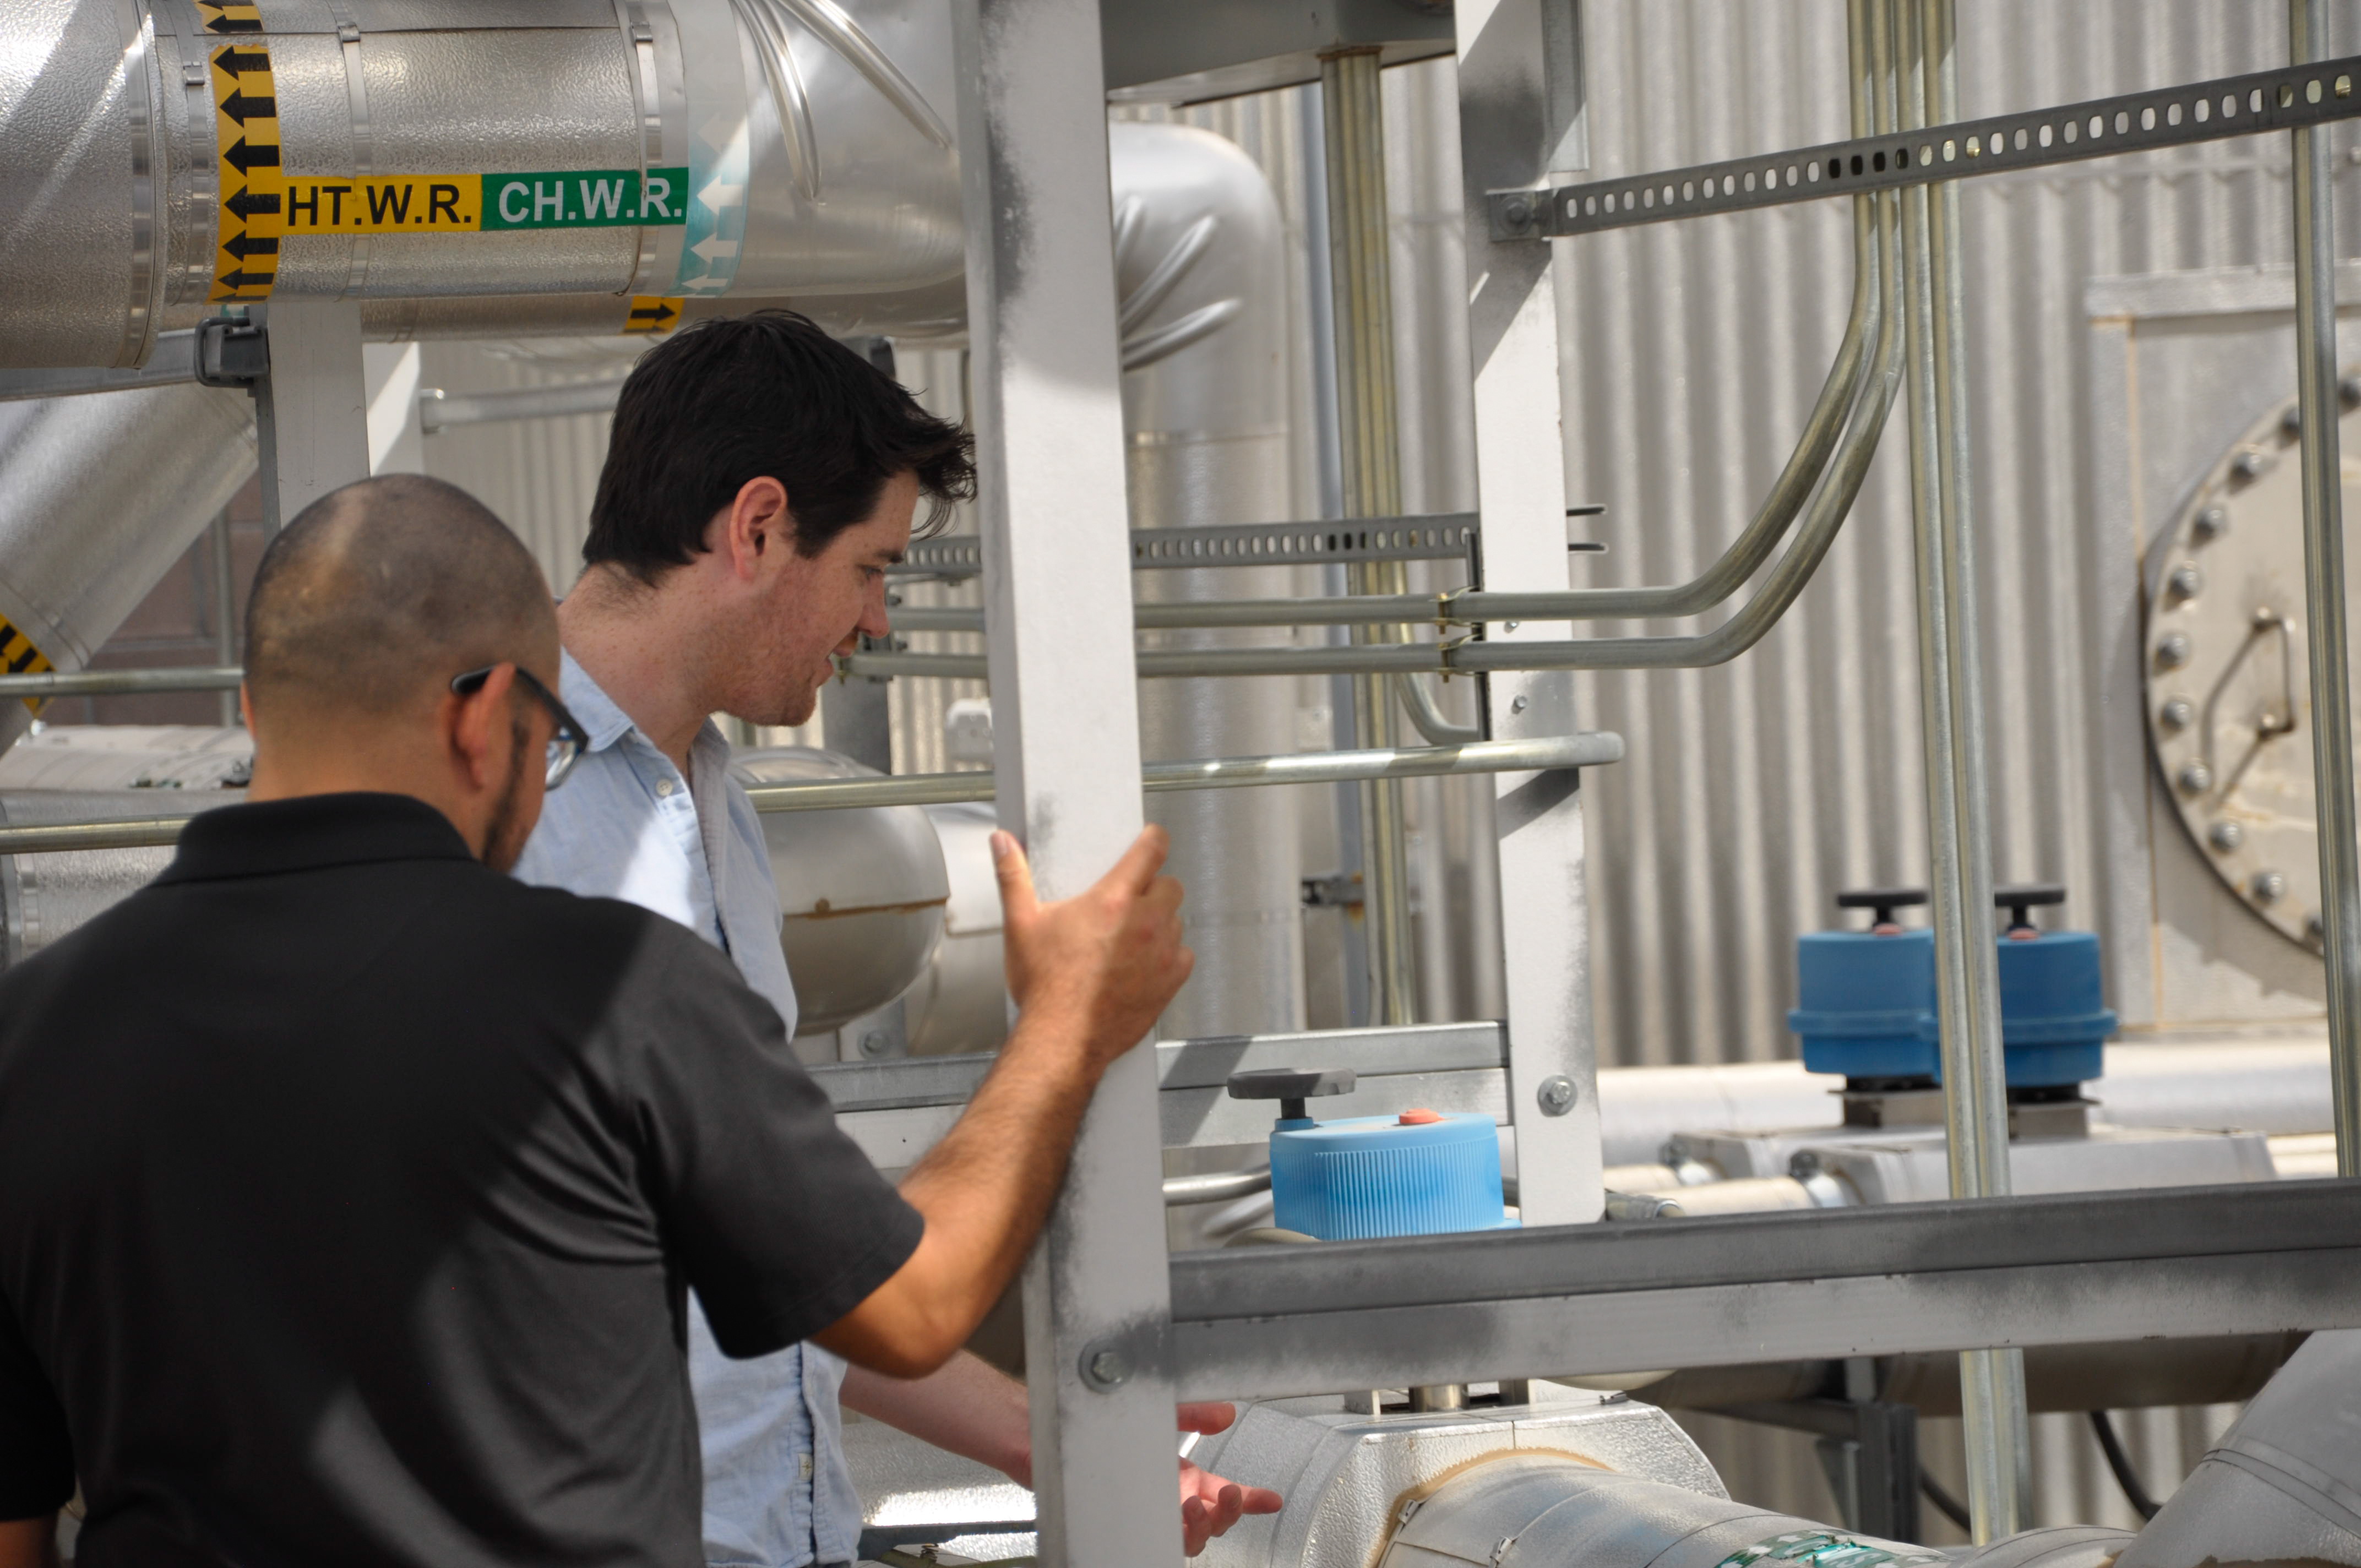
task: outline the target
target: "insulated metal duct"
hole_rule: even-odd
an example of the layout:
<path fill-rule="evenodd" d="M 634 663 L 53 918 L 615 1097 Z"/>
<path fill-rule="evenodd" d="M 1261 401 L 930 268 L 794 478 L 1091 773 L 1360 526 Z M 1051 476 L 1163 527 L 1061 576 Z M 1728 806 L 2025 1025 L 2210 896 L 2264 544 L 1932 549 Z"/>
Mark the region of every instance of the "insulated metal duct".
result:
<path fill-rule="evenodd" d="M 2121 1568 L 2192 1568 L 2207 1563 L 2304 1562 L 2361 1565 L 2361 1330 L 2313 1333 L 2118 1559 Z"/>
<path fill-rule="evenodd" d="M 171 861 L 174 851 L 167 847 L 62 851 L 38 856 L 0 856 L 0 970 L 15 965 L 76 929 L 153 880 Z M 153 816 L 187 808 L 185 798 L 175 795 L 159 800 L 154 791 L 122 790 L 103 792 L 0 792 L 0 825 L 19 826 L 86 819 L 94 815 L 119 817 Z M 209 796 L 211 804 L 230 804 L 244 797 L 241 793 Z"/>
<path fill-rule="evenodd" d="M 0 664 L 14 672 L 82 669 L 242 485 L 256 463 L 251 402 L 245 395 L 187 384 L 0 404 Z M 33 715 L 27 702 L 0 700 L 0 750 L 22 735 Z"/>
<path fill-rule="evenodd" d="M 1172 125 L 1118 123 L 1109 126 L 1131 526 L 1166 528 L 1286 521 L 1290 505 L 1282 229 L 1275 200 L 1261 170 L 1234 143 L 1205 131 Z M 1184 915 L 1197 968 L 1160 1022 L 1165 1037 L 1298 1030 L 1304 1025 L 1300 851 L 1295 792 L 1273 790 L 1177 793 L 1151 800 L 1148 814 L 1173 835 L 1170 869 L 1190 891 Z M 1152 762 L 1293 751 L 1294 692 L 1284 680 L 1201 680 L 1147 682 L 1140 694 L 1142 757 Z M 1286 596 L 1292 587 L 1287 568 L 1227 568 L 1144 571 L 1134 577 L 1140 603 Z M 1148 632 L 1142 649 L 1190 649 L 1286 643 L 1284 630 Z"/>
<path fill-rule="evenodd" d="M 862 0 L 857 16 L 832 0 L 259 0 L 207 10 L 164 0 L 27 0 L 10 10 L 11 46 L 0 53 L 0 259 L 14 286 L 0 305 L 0 363 L 18 367 L 143 364 L 159 332 L 240 300 L 567 295 L 877 294 L 955 281 L 963 265 L 956 154 L 939 105 L 952 101 L 949 29 L 940 0 Z"/>

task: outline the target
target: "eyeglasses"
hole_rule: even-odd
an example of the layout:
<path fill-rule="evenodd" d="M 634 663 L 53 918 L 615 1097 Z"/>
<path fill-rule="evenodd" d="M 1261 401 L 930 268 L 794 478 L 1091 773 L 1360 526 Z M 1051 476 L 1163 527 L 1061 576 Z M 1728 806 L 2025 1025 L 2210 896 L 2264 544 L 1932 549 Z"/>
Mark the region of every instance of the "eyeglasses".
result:
<path fill-rule="evenodd" d="M 588 733 L 550 688 L 522 665 L 515 665 L 516 679 L 537 697 L 552 718 L 555 728 L 547 746 L 544 784 L 551 791 L 561 785 L 589 744 Z M 498 665 L 475 669 L 454 677 L 449 689 L 462 696 L 470 696 L 481 690 Z"/>

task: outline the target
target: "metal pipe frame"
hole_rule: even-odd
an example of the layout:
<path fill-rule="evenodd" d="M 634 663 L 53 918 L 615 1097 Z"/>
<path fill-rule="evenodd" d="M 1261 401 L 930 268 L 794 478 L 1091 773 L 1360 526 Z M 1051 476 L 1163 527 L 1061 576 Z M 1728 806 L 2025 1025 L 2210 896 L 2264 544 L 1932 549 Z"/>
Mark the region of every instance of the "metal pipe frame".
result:
<path fill-rule="evenodd" d="M 2333 198 L 2329 157 L 2318 130 L 2302 126 L 2292 130 L 2296 318 L 2308 653 L 2324 953 L 2338 1171 L 2345 1177 L 2361 1175 L 2361 840 L 2357 842 L 2342 509 Z M 2288 0 L 2291 60 L 2299 66 L 2326 55 L 2329 7 L 2320 0 Z"/>
<path fill-rule="evenodd" d="M 1955 183 L 1945 183 L 1946 212 L 1924 184 L 1900 192 L 1909 361 L 1909 451 L 1918 630 L 1919 688 L 1930 848 L 1930 916 L 1934 927 L 1950 1190 L 1955 1199 L 1983 1199 L 2009 1192 L 2007 1113 L 1991 910 L 1990 832 L 1984 763 L 1972 537 L 1970 525 Z M 1977 1347 L 1961 1355 L 1962 1409 L 1972 1533 L 1979 1544 L 2023 1527 L 2030 1484 L 2021 1356 Z M 1941 101 L 1953 29 L 1945 0 L 1889 0 L 1878 53 L 1895 64 L 1892 80 L 1902 131 L 1916 134 L 1944 110 Z"/>
<path fill-rule="evenodd" d="M 1346 520 L 1400 514 L 1399 436 L 1394 369 L 1383 120 L 1378 49 L 1346 49 L 1321 59 L 1323 136 L 1343 510 Z M 1409 1025 L 1415 1015 L 1403 797 L 1399 784 L 1380 779 L 1361 787 L 1366 926 L 1373 1016 L 1386 1025 Z M 1356 744 L 1383 749 L 1394 743 L 1396 716 L 1391 687 L 1380 674 L 1362 673 L 1353 683 Z M 1363 562 L 1347 566 L 1348 584 L 1358 594 L 1405 588 L 1407 574 L 1400 562 Z M 1378 624 L 1356 626 L 1355 644 L 1406 641 L 1401 628 Z"/>
<path fill-rule="evenodd" d="M 608 413 L 617 406 L 623 379 L 609 378 L 490 392 L 454 394 L 440 389 L 423 389 L 418 394 L 421 432 L 425 434 L 485 422 Z"/>
<path fill-rule="evenodd" d="M 2041 1196 L 1587 1225 L 1177 1255 L 1171 1262 L 1172 1363 L 1180 1398 L 1281 1397 L 1343 1388 L 1741 1364 L 2143 1338 L 2177 1339 L 2361 1325 L 2361 1298 L 2349 1286 L 2361 1259 L 2361 1182 L 2343 1179 Z"/>
<path fill-rule="evenodd" d="M 1619 762 L 1625 753 L 1622 739 L 1612 732 L 1595 731 L 1545 740 L 1477 742 L 1462 746 L 1302 753 L 1144 764 L 1140 780 L 1143 793 L 1484 773 L 1576 769 Z M 995 774 L 979 772 L 807 782 L 748 787 L 747 794 L 758 813 L 974 802 L 998 798 Z M 164 846 L 174 842 L 192 815 L 0 828 L 0 854 Z"/>

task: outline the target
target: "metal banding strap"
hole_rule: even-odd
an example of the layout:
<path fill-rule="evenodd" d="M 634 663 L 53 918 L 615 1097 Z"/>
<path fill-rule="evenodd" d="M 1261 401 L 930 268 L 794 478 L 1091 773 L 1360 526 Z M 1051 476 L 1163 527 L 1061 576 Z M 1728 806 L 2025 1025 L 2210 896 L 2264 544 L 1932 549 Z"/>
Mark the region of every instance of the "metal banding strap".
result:
<path fill-rule="evenodd" d="M 347 89 L 352 171 L 362 176 L 374 172 L 372 132 L 361 53 L 362 32 L 346 0 L 326 0 L 339 42 Z M 371 238 L 365 233 L 351 237 L 345 297 L 353 298 L 364 294 L 370 263 Z"/>
<path fill-rule="evenodd" d="M 257 38 L 214 47 L 209 56 L 216 143 L 219 203 L 210 302 L 266 302 L 274 287 L 281 236 L 284 231 L 284 186 L 275 86 L 268 47 Z M 258 32 L 260 25 L 253 5 L 199 2 L 209 31 Z"/>
<path fill-rule="evenodd" d="M 709 97 L 686 104 L 688 160 L 686 221 L 674 293 L 711 298 L 726 292 L 735 281 L 747 216 L 746 199 L 751 170 L 751 128 L 741 66 L 742 49 L 738 18 L 732 5 L 715 4 L 686 6 L 673 13 L 685 73 L 711 93 Z"/>
<path fill-rule="evenodd" d="M 159 162 L 157 84 L 151 82 L 151 73 L 158 57 L 152 19 L 134 0 L 116 0 L 123 46 L 118 66 L 129 119 L 132 240 L 124 337 L 113 364 L 118 367 L 138 366 L 151 350 L 156 323 L 154 308 L 159 233 L 155 171 Z"/>

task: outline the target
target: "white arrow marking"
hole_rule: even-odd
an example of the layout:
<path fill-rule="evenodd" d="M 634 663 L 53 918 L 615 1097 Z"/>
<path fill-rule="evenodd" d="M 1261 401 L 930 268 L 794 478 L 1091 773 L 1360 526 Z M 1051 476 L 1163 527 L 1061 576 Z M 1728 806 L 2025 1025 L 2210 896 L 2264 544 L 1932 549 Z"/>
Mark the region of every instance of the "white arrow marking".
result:
<path fill-rule="evenodd" d="M 690 248 L 697 255 L 705 259 L 708 267 L 720 258 L 735 258 L 740 248 L 739 241 L 722 239 L 717 236 L 709 236 Z"/>
<path fill-rule="evenodd" d="M 729 184 L 717 181 L 697 192 L 697 199 L 718 214 L 721 210 L 741 203 L 745 188 L 743 184 Z"/>

